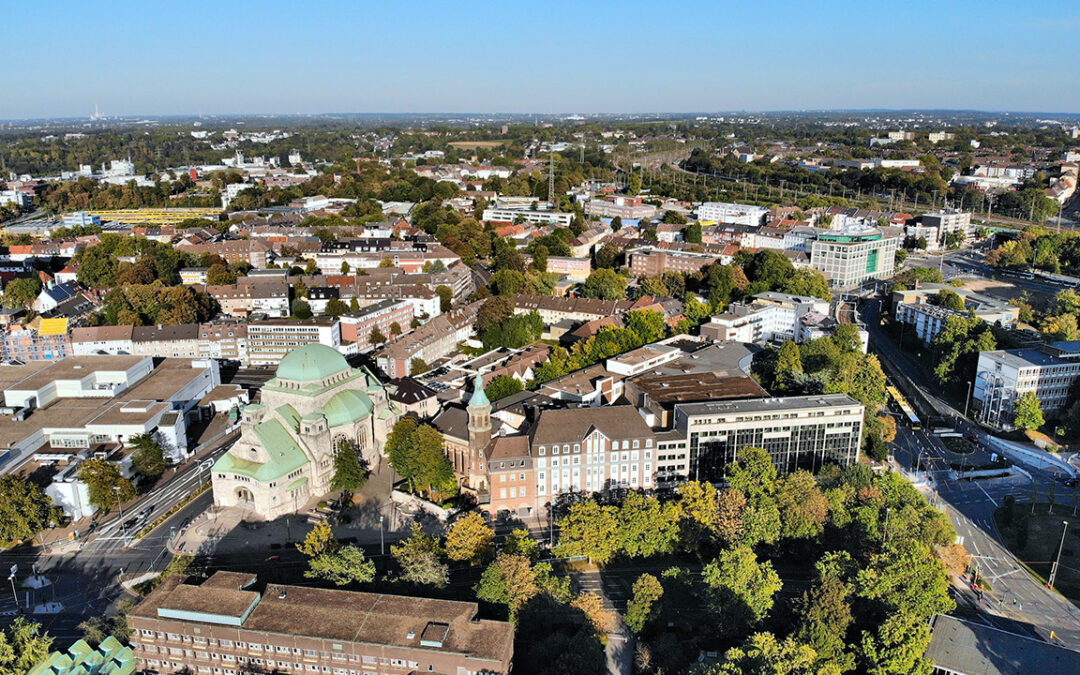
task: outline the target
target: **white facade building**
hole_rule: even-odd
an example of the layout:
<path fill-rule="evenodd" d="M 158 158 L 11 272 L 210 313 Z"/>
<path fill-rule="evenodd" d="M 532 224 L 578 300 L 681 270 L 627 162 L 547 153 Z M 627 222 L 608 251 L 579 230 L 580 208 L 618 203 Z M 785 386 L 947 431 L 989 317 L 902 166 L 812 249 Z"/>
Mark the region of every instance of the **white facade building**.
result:
<path fill-rule="evenodd" d="M 753 226 L 760 225 L 769 211 L 766 207 L 734 203 L 710 202 L 705 202 L 698 207 L 697 212 L 698 219 L 702 221 L 711 221 L 721 223 L 739 224 Z"/>
<path fill-rule="evenodd" d="M 994 426 L 1011 427 L 1014 403 L 1025 393 L 1033 392 L 1038 396 L 1043 413 L 1055 413 L 1067 406 L 1069 389 L 1080 375 L 1080 341 L 1068 341 L 1032 348 L 980 352 L 972 395 L 980 420 Z"/>

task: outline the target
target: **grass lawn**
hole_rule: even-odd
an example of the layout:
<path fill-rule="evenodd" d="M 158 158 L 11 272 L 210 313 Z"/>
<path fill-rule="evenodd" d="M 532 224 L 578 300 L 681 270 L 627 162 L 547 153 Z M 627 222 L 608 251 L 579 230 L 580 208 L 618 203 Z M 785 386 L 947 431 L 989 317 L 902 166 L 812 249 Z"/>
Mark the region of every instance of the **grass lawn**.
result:
<path fill-rule="evenodd" d="M 1080 599 L 1080 515 L 1074 515 L 1074 505 L 1071 499 L 1060 498 L 1053 508 L 1053 513 L 1049 513 L 1050 505 L 1046 503 L 1037 503 L 1033 514 L 1030 504 L 1015 504 L 1011 509 L 1006 505 L 999 507 L 994 513 L 995 521 L 1009 550 L 1043 583 L 1048 578 L 1062 538 L 1063 522 L 1069 523 L 1060 561 L 1055 588 L 1073 601 Z"/>

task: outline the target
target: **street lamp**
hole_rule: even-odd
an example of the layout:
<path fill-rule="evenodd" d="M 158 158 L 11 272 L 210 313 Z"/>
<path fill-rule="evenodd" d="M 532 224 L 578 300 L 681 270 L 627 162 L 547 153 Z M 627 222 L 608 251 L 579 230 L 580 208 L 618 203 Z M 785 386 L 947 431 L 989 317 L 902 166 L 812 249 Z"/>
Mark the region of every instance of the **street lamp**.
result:
<path fill-rule="evenodd" d="M 1056 558 L 1051 571 L 1047 586 L 1053 590 L 1061 555 L 1063 548 L 1068 526 L 1069 525 L 1068 521 L 1063 521 L 1063 532 Z"/>
<path fill-rule="evenodd" d="M 379 518 L 380 528 L 380 554 L 385 556 L 384 537 L 384 515 L 380 514 Z"/>
<path fill-rule="evenodd" d="M 117 500 L 117 504 L 120 514 L 120 518 L 122 522 L 124 515 L 123 517 L 122 504 L 120 498 L 120 492 L 121 488 L 119 485 L 115 485 L 112 489 L 117 494 L 116 498 Z"/>
<path fill-rule="evenodd" d="M 18 564 L 12 564 L 9 574 L 9 580 L 11 584 L 13 597 L 17 609 L 19 609 L 18 599 L 14 581 L 16 577 L 18 569 Z"/>

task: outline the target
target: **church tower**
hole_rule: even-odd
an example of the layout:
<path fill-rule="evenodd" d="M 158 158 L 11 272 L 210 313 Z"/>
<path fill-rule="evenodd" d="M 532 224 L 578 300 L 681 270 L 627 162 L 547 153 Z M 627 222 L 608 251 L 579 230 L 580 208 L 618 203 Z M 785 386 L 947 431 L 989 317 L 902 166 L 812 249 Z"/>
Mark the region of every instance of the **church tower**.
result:
<path fill-rule="evenodd" d="M 482 453 L 491 440 L 491 405 L 484 391 L 482 376 L 478 373 L 474 382 L 474 390 L 467 407 L 469 444 L 471 459 L 470 464 L 475 467 L 483 462 Z"/>

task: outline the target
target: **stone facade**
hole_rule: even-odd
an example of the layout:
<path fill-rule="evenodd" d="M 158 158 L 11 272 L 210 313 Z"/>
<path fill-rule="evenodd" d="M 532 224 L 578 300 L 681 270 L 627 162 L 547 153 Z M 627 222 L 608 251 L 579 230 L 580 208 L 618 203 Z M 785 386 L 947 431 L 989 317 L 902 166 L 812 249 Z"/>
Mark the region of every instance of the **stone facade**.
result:
<path fill-rule="evenodd" d="M 338 352 L 323 345 L 313 344 L 295 350 L 282 359 L 275 377 L 262 388 L 260 403 L 247 406 L 242 413 L 240 438 L 212 468 L 215 505 L 243 507 L 254 518 L 272 519 L 299 510 L 312 497 L 330 493 L 334 469 L 335 448 L 343 440 L 353 444 L 370 465 L 376 462 L 397 414 L 383 387 L 374 376 L 364 370 L 351 368 Z"/>

